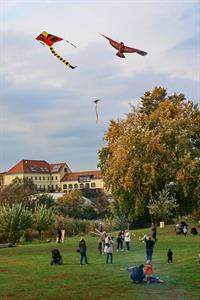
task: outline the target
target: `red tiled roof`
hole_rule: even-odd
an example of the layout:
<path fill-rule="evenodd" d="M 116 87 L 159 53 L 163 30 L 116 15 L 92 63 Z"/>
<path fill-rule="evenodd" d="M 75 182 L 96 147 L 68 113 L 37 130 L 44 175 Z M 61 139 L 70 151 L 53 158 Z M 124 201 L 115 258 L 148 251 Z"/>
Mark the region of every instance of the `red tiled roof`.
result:
<path fill-rule="evenodd" d="M 52 164 L 49 164 L 50 168 L 50 170 L 52 173 L 56 173 L 61 171 L 62 167 L 63 169 L 66 164 L 67 163 L 65 163 L 56 163 Z"/>
<path fill-rule="evenodd" d="M 49 173 L 50 171 L 50 167 L 48 163 L 44 160 L 22 160 L 19 162 L 6 173 L 10 174 L 25 173 Z"/>
<path fill-rule="evenodd" d="M 65 174 L 61 181 L 63 182 L 64 181 L 77 181 L 80 175 L 81 176 L 90 176 L 88 175 L 92 176 L 93 179 L 101 179 L 102 177 L 101 172 L 99 171 L 83 171 L 81 172 L 74 172 Z"/>

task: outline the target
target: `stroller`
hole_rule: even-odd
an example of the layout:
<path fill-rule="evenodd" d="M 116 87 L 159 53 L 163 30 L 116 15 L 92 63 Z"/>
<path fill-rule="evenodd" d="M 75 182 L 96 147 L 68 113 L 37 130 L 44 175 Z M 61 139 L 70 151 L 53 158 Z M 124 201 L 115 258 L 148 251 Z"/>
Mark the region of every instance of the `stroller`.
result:
<path fill-rule="evenodd" d="M 55 264 L 59 264 L 59 265 L 63 264 L 62 256 L 61 255 L 58 249 L 53 249 L 52 252 L 52 258 L 51 265 Z"/>

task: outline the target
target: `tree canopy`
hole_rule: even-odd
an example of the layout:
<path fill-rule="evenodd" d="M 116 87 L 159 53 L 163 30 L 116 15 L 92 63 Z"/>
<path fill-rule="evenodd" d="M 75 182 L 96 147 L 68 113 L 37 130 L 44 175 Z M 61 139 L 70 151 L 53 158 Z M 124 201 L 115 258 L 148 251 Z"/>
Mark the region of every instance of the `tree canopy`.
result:
<path fill-rule="evenodd" d="M 113 193 L 117 207 L 122 206 L 125 215 L 129 218 L 130 216 L 135 217 L 144 215 L 148 213 L 147 205 L 150 199 L 155 199 L 159 192 L 163 190 L 165 186 L 170 186 L 169 190 L 171 194 L 175 194 L 179 208 L 179 213 L 182 214 L 189 212 L 198 207 L 200 203 L 200 111 L 197 106 L 191 101 L 187 101 L 183 94 L 175 94 L 168 96 L 166 89 L 160 87 L 156 87 L 151 91 L 146 92 L 141 98 L 141 102 L 139 107 L 131 106 L 131 112 L 123 119 L 115 121 L 111 120 L 109 127 L 105 135 L 106 146 L 99 151 L 99 163 L 106 185 Z"/>

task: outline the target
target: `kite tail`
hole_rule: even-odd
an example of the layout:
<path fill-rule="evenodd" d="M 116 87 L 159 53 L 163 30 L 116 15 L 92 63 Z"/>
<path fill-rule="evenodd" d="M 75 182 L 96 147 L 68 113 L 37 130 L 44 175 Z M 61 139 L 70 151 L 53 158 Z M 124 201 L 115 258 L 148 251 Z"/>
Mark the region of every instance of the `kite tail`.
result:
<path fill-rule="evenodd" d="M 66 65 L 70 68 L 72 69 L 76 68 L 76 66 L 72 66 L 69 62 L 64 59 L 57 53 L 56 52 L 51 45 L 49 48 L 52 54 L 55 56 Z"/>

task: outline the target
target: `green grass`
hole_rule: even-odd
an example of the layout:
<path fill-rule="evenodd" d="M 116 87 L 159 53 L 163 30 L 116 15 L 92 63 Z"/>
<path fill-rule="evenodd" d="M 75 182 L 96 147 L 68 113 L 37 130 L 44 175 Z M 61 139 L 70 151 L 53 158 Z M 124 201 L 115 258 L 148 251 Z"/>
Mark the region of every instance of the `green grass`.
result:
<path fill-rule="evenodd" d="M 110 299 L 117 300 L 130 299 L 140 300 L 173 299 L 177 300 L 192 299 L 200 299 L 200 265 L 197 261 L 198 253 L 200 253 L 200 235 L 196 236 L 178 236 L 174 234 L 173 227 L 169 226 L 163 229 L 158 229 L 158 242 L 155 246 L 153 261 L 154 274 L 165 280 L 165 284 L 133 284 L 126 269 L 128 267 L 144 263 L 145 259 L 145 247 L 144 243 L 138 241 L 138 236 L 145 231 L 140 230 L 134 231 L 135 235 L 132 240 L 130 253 L 124 252 L 114 252 L 114 261 L 113 265 L 105 263 L 105 256 L 98 253 L 97 246 L 98 237 L 86 237 L 88 248 L 88 256 L 89 264 L 80 266 L 79 261 L 79 255 L 76 251 L 79 238 L 66 238 L 65 244 L 59 245 L 54 242 L 47 244 L 39 244 L 25 245 L 21 247 L 0 249 L 0 300 L 21 299 L 27 300 L 32 299 L 40 300 L 45 299 L 53 300 L 57 299 L 102 300 Z M 58 266 L 50 266 L 51 254 L 51 250 L 56 247 L 59 248 L 63 257 L 64 265 Z M 174 255 L 174 264 L 167 264 L 167 257 L 166 253 L 168 248 L 172 248 Z"/>

